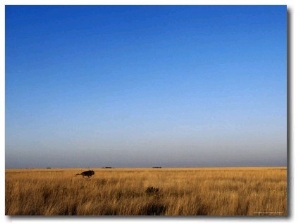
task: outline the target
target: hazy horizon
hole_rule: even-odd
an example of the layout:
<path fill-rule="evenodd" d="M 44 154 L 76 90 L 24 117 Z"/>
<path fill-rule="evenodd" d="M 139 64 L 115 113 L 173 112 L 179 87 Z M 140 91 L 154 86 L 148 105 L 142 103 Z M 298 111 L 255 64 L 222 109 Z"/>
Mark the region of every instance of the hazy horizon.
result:
<path fill-rule="evenodd" d="M 170 167 L 233 166 L 287 166 L 287 6 L 5 6 L 5 168 L 85 167 L 151 167 L 155 166 Z"/>

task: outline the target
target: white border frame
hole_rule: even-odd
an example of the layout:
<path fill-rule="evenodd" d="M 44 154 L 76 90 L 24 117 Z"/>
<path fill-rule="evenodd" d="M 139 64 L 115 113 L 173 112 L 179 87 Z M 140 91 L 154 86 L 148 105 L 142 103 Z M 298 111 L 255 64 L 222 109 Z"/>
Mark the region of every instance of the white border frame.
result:
<path fill-rule="evenodd" d="M 296 201 L 299 200 L 299 192 L 295 189 L 299 187 L 299 178 L 296 174 L 296 169 L 299 169 L 300 164 L 296 162 L 296 158 L 299 158 L 299 151 L 300 145 L 298 136 L 299 134 L 299 118 L 300 111 L 299 106 L 300 100 L 296 101 L 295 99 L 299 94 L 300 90 L 299 79 L 299 63 L 293 58 L 300 58 L 299 55 L 299 20 L 300 14 L 299 1 L 285 0 L 257 0 L 247 1 L 228 0 L 230 1 L 214 0 L 207 1 L 201 0 L 187 0 L 183 1 L 157 0 L 152 1 L 148 0 L 139 1 L 135 0 L 107 0 L 103 1 L 81 0 L 72 1 L 68 0 L 4 0 L 0 4 L 0 30 L 2 31 L 0 35 L 0 49 L 3 49 L 3 53 L 0 56 L 0 66 L 1 70 L 0 77 L 0 149 L 1 153 L 0 156 L 3 160 L 0 169 L 3 177 L 0 184 L 1 194 L 1 222 L 41 222 L 45 221 L 66 222 L 73 221 L 77 222 L 98 221 L 104 222 L 119 221 L 127 222 L 138 221 L 164 222 L 169 220 L 182 221 L 196 221 L 203 220 L 217 222 L 225 222 L 232 221 L 237 222 L 244 221 L 249 222 L 254 220 L 259 222 L 270 221 L 274 221 L 274 218 L 228 218 L 204 218 L 200 217 L 194 218 L 167 218 L 163 219 L 151 218 L 144 219 L 136 218 L 84 218 L 80 217 L 72 218 L 43 218 L 39 217 L 35 218 L 12 218 L 5 216 L 5 139 L 5 51 L 5 5 L 287 5 L 290 15 L 290 22 L 289 26 L 291 35 L 289 41 L 290 50 L 289 54 L 290 88 L 290 117 L 291 122 L 290 129 L 290 154 L 289 167 L 290 173 L 289 200 L 291 198 L 289 210 L 290 216 L 287 218 L 276 218 L 276 222 L 287 222 L 285 221 L 299 222 L 299 211 L 297 212 L 295 208 L 297 206 Z"/>

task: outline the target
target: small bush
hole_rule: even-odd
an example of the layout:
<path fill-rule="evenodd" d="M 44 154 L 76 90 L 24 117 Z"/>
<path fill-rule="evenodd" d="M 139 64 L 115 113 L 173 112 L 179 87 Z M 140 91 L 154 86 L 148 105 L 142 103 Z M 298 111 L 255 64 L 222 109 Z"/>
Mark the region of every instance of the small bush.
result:
<path fill-rule="evenodd" d="M 159 192 L 159 188 L 151 187 L 147 187 L 146 192 L 145 190 L 146 194 L 157 194 Z"/>

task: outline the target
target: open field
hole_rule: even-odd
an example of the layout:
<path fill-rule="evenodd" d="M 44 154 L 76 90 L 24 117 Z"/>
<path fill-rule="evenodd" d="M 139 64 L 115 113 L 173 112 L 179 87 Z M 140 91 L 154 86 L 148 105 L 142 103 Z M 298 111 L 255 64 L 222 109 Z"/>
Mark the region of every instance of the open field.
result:
<path fill-rule="evenodd" d="M 287 167 L 277 168 L 267 167 L 265 168 L 140 168 L 115 168 L 111 169 L 93 168 L 95 175 L 89 179 L 74 175 L 87 169 L 7 169 L 5 181 L 5 215 L 173 215 L 210 215 L 214 216 L 255 215 L 287 216 Z"/>

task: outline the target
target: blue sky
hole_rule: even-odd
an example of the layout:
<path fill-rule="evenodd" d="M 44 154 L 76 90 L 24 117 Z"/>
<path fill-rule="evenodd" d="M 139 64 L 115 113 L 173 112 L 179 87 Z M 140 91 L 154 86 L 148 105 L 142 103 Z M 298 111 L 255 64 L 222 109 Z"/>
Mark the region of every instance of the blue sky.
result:
<path fill-rule="evenodd" d="M 5 73 L 6 83 L 5 128 L 6 134 L 5 151 L 6 168 L 37 167 L 90 167 L 113 166 L 117 167 L 168 166 L 283 166 L 287 164 L 287 11 L 286 6 L 6 6 L 5 39 Z"/>

